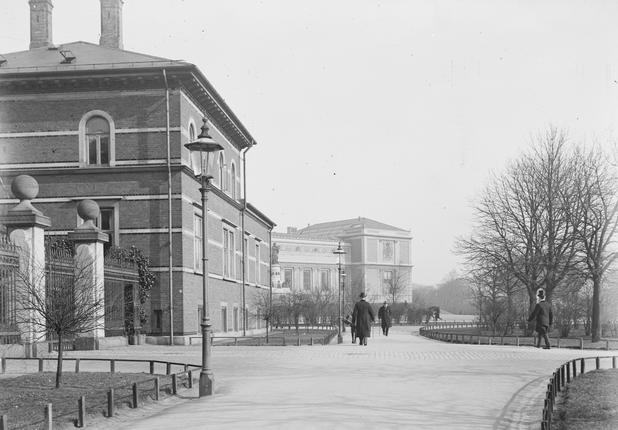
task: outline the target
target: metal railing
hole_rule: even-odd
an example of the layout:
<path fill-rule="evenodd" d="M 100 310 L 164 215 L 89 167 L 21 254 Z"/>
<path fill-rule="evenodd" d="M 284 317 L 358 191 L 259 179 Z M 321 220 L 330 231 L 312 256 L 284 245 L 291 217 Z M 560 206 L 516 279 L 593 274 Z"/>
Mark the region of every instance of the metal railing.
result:
<path fill-rule="evenodd" d="M 586 370 L 586 360 L 594 360 L 595 364 L 595 370 L 601 369 L 601 360 L 610 359 L 613 370 L 617 368 L 617 361 L 618 357 L 614 356 L 607 356 L 603 357 L 587 357 L 574 359 L 562 364 L 552 375 L 547 386 L 542 415 L 541 430 L 552 430 L 552 416 L 556 403 L 557 396 L 577 375 L 577 364 L 579 361 L 580 368 L 579 372 L 581 376 Z"/>

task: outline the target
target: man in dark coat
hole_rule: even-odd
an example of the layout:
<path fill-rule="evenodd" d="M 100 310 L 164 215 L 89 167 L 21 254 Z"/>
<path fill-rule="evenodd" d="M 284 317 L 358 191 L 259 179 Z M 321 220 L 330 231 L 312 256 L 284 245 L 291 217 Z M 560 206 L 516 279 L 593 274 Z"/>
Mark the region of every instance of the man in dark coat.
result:
<path fill-rule="evenodd" d="M 553 315 L 551 305 L 545 301 L 545 292 L 541 287 L 537 291 L 537 304 L 528 319 L 529 323 L 535 319 L 536 323 L 535 329 L 538 335 L 537 343 L 536 347 L 539 348 L 541 343 L 541 337 L 544 339 L 545 345 L 544 349 L 550 349 L 550 342 L 547 334 L 553 322 Z"/>
<path fill-rule="evenodd" d="M 384 301 L 383 306 L 379 308 L 378 317 L 381 321 L 381 326 L 384 336 L 388 336 L 389 329 L 392 325 L 391 320 L 391 310 L 386 301 Z"/>
<path fill-rule="evenodd" d="M 355 328 L 355 334 L 359 339 L 360 346 L 367 345 L 367 338 L 370 337 L 371 331 L 371 325 L 375 320 L 375 316 L 372 308 L 370 304 L 366 302 L 366 293 L 361 292 L 359 301 L 355 304 L 352 316 L 352 321 Z"/>

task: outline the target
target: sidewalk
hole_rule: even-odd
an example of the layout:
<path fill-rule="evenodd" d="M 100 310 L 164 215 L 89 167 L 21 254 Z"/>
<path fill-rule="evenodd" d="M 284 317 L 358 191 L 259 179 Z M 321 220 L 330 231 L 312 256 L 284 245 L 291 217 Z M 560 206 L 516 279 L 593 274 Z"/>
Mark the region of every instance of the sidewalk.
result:
<path fill-rule="evenodd" d="M 448 344 L 419 337 L 417 328 L 395 326 L 387 338 L 375 332 L 365 348 L 351 343 L 346 335 L 344 344 L 324 346 L 250 347 L 214 347 L 212 355 L 215 378 L 215 396 L 199 399 L 196 390 L 182 392 L 182 396 L 136 410 L 120 410 L 117 418 L 97 420 L 87 426 L 93 429 L 236 429 L 368 429 L 372 428 L 425 429 L 538 429 L 546 386 L 550 375 L 560 364 L 574 357 L 618 355 L 617 351 L 585 351 L 561 349 L 543 350 L 527 347 Z M 182 347 L 143 345 L 96 352 L 76 352 L 69 355 L 84 357 L 91 356 L 160 359 L 200 364 L 200 346 Z"/>

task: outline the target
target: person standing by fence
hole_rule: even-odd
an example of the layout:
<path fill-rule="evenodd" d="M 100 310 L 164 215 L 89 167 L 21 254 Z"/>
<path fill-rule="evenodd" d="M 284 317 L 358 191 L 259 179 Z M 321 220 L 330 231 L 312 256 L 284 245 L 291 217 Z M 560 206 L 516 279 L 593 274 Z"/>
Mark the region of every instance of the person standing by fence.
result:
<path fill-rule="evenodd" d="M 374 312 L 371 305 L 366 302 L 366 294 L 362 291 L 360 294 L 360 300 L 355 304 L 352 317 L 352 321 L 355 328 L 355 333 L 359 340 L 360 346 L 367 345 L 367 339 L 371 334 L 371 325 L 375 320 Z"/>
<path fill-rule="evenodd" d="M 537 303 L 533 311 L 528 318 L 529 323 L 535 319 L 536 323 L 535 329 L 538 336 L 536 346 L 538 349 L 541 344 L 541 337 L 543 337 L 545 344 L 544 349 L 550 349 L 550 342 L 547 333 L 548 333 L 553 322 L 553 312 L 550 304 L 545 301 L 545 290 L 540 287 L 537 291 Z"/>

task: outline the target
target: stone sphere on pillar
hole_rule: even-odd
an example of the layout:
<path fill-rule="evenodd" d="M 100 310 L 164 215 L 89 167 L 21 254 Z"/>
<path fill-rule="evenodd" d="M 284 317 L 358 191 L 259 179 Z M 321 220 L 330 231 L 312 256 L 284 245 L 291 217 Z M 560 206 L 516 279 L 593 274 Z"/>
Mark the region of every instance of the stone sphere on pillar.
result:
<path fill-rule="evenodd" d="M 79 202 L 77 206 L 77 211 L 79 216 L 86 221 L 91 220 L 95 220 L 99 216 L 100 210 L 98 205 L 94 200 L 86 199 Z"/>
<path fill-rule="evenodd" d="M 29 175 L 18 175 L 13 181 L 11 185 L 12 194 L 21 201 L 26 200 L 30 200 L 34 199 L 38 195 L 39 189 L 38 183 L 35 178 Z"/>

